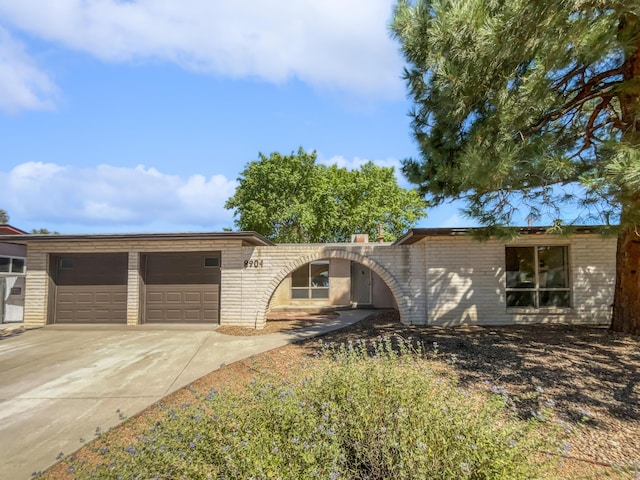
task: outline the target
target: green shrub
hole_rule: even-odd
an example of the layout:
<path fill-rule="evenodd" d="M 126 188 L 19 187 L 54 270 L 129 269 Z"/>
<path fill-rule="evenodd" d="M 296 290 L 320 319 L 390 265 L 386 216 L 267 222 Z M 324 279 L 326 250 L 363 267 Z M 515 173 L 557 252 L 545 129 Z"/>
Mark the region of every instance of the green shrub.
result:
<path fill-rule="evenodd" d="M 77 466 L 77 478 L 168 479 L 277 479 L 522 479 L 541 478 L 544 458 L 537 452 L 550 449 L 548 435 L 541 435 L 537 420 L 522 421 L 508 415 L 503 395 L 488 396 L 459 389 L 452 380 L 432 373 L 423 354 L 401 339 L 385 339 L 369 344 L 360 343 L 325 348 L 325 353 L 287 382 L 268 383 L 268 375 L 260 375 L 245 392 L 215 391 L 193 403 L 165 409 L 164 417 L 128 448 L 98 451 L 105 459 L 104 464 L 82 473 L 82 465 Z"/>

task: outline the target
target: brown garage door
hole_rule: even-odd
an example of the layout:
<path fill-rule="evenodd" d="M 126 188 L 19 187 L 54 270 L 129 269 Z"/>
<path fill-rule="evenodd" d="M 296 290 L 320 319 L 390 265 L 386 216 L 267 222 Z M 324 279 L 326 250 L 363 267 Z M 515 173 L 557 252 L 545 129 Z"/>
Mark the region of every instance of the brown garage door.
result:
<path fill-rule="evenodd" d="M 111 253 L 109 254 L 71 254 L 51 257 L 51 266 L 52 278 L 55 285 L 55 300 L 54 323 L 126 323 L 127 295 L 127 253 Z"/>
<path fill-rule="evenodd" d="M 199 323 L 204 322 L 217 323 L 219 319 L 220 252 L 197 252 L 175 253 L 148 253 L 142 256 L 141 268 L 145 286 L 145 320 L 149 323 L 173 322 L 184 323 Z"/>

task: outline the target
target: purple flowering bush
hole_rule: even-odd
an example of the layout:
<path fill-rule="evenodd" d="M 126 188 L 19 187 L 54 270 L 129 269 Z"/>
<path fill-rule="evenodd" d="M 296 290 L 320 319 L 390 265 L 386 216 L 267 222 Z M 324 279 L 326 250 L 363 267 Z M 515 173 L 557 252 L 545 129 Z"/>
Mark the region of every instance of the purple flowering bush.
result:
<path fill-rule="evenodd" d="M 526 479 L 543 478 L 551 460 L 539 452 L 558 450 L 560 443 L 536 418 L 521 420 L 510 412 L 502 395 L 463 391 L 451 377 L 436 373 L 423 350 L 402 338 L 381 338 L 374 342 L 359 342 L 335 346 L 326 345 L 323 354 L 292 374 L 287 381 L 274 381 L 267 372 L 259 374 L 244 392 L 225 389 L 200 396 L 197 403 L 165 408 L 164 414 L 151 428 L 129 445 L 96 451 L 105 461 L 84 471 L 81 465 L 76 465 L 75 478 L 134 479 L 250 479 L 417 479 Z"/>

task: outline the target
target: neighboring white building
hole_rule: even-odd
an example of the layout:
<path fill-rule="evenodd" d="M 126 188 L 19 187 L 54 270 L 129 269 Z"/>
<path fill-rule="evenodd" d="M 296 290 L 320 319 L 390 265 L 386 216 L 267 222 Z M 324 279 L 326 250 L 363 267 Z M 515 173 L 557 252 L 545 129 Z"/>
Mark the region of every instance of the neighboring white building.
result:
<path fill-rule="evenodd" d="M 26 250 L 26 245 L 10 243 L 0 243 L 0 323 L 17 323 L 23 321 L 23 317 L 25 294 Z M 6 224 L 0 224 L 0 235 L 6 236 L 21 235 L 25 235 L 26 232 Z"/>
<path fill-rule="evenodd" d="M 146 323 L 203 323 L 264 327 L 269 310 L 371 307 L 398 308 L 402 323 L 417 325 L 482 325 L 549 322 L 606 324 L 610 321 L 615 279 L 615 238 L 602 237 L 586 226 L 570 237 L 546 234 L 543 228 L 521 228 L 519 237 L 511 243 L 496 239 L 480 242 L 471 238 L 469 229 L 413 229 L 395 243 L 275 244 L 253 232 L 115 235 L 30 235 L 12 239 L 27 248 L 25 326 L 35 327 L 53 323 L 121 323 L 131 325 Z"/>

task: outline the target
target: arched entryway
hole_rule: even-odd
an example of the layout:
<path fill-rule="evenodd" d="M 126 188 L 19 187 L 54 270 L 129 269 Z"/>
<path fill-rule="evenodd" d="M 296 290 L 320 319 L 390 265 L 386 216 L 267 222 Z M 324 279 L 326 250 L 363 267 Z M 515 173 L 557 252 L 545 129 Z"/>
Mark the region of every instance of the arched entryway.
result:
<path fill-rule="evenodd" d="M 339 249 L 322 249 L 317 252 L 309 253 L 301 256 L 292 261 L 274 275 L 259 301 L 255 323 L 259 327 L 264 325 L 270 302 L 274 294 L 282 282 L 293 272 L 298 272 L 307 265 L 318 265 L 317 271 L 322 268 L 322 262 L 337 259 L 346 260 L 347 266 L 352 262 L 364 266 L 381 279 L 392 294 L 400 314 L 401 321 L 407 322 L 410 317 L 407 299 L 400 284 L 384 267 L 374 260 L 355 252 Z M 313 272 L 313 267 L 309 267 L 310 276 Z M 349 282 L 351 281 L 349 272 Z M 318 294 L 323 293 L 318 290 Z M 304 294 L 303 290 L 300 295 Z"/>

